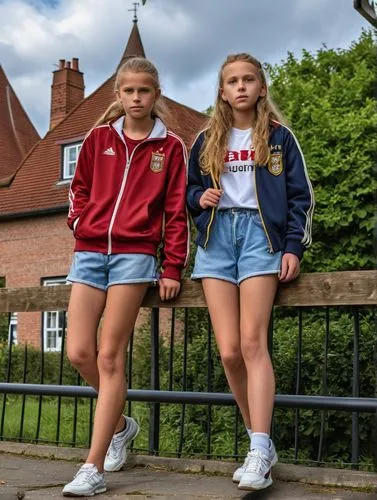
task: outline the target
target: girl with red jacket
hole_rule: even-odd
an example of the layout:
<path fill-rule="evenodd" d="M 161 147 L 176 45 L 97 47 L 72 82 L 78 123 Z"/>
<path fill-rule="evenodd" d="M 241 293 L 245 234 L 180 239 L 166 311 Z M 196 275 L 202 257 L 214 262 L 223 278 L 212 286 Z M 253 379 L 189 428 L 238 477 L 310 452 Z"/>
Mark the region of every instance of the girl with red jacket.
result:
<path fill-rule="evenodd" d="M 130 58 L 119 68 L 115 83 L 116 99 L 84 140 L 71 186 L 68 222 L 76 240 L 74 258 L 67 280 L 73 283 L 68 312 L 67 354 L 72 364 L 98 393 L 91 447 L 86 461 L 74 478 L 62 491 L 65 496 L 90 496 L 107 490 L 103 471 L 118 471 L 126 461 L 127 446 L 138 433 L 139 427 L 135 420 L 122 414 L 125 402 L 126 384 L 124 371 L 126 350 L 137 315 L 148 286 L 158 282 L 161 300 L 173 299 L 179 293 L 181 273 L 188 259 L 188 224 L 185 204 L 187 152 L 183 142 L 178 136 L 168 130 L 161 119 L 160 87 L 157 69 L 145 58 Z M 161 241 L 163 245 L 162 274 L 157 274 L 156 253 Z M 105 310 L 98 353 L 97 352 L 97 331 L 100 319 Z"/>

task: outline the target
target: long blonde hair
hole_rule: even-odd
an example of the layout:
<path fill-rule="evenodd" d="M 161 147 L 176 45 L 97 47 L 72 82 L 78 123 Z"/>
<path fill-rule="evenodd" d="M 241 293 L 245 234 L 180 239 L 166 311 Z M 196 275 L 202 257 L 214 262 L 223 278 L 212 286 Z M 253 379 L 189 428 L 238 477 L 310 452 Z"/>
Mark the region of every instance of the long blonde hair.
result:
<path fill-rule="evenodd" d="M 123 75 L 127 71 L 136 73 L 141 72 L 147 73 L 152 77 L 154 86 L 156 91 L 160 89 L 160 84 L 158 72 L 155 66 L 148 59 L 141 57 L 129 57 L 119 68 L 116 75 L 114 89 L 114 94 L 120 89 L 120 82 Z M 108 123 L 108 122 L 116 119 L 125 114 L 123 106 L 118 100 L 113 102 L 95 124 L 97 126 Z M 161 98 L 158 98 L 155 103 L 152 110 L 152 116 L 158 117 L 162 119 L 166 116 L 166 111 L 161 101 Z"/>
<path fill-rule="evenodd" d="M 209 127 L 205 132 L 205 137 L 200 157 L 200 161 L 203 172 L 212 176 L 218 184 L 224 167 L 224 163 L 230 130 L 233 124 L 233 116 L 232 109 L 228 102 L 223 100 L 221 96 L 221 92 L 223 87 L 223 73 L 224 69 L 227 65 L 237 61 L 242 61 L 250 63 L 257 68 L 259 77 L 266 90 L 266 95 L 258 98 L 256 105 L 256 119 L 253 125 L 253 145 L 255 152 L 254 160 L 256 165 L 264 165 L 268 162 L 270 154 L 268 142 L 269 134 L 272 121 L 276 121 L 280 123 L 284 123 L 283 117 L 269 95 L 265 73 L 260 62 L 246 52 L 233 55 L 229 55 L 223 64 L 219 72 L 217 96 L 213 112 L 209 122 Z"/>

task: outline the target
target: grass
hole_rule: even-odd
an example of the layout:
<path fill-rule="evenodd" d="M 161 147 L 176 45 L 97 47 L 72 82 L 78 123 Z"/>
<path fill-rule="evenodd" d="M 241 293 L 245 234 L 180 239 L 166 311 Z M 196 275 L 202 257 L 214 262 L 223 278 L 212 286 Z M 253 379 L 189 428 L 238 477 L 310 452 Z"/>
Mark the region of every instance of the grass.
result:
<path fill-rule="evenodd" d="M 88 448 L 90 444 L 91 420 L 91 404 L 93 416 L 95 408 L 95 400 L 83 398 L 77 400 L 77 408 L 76 431 L 74 427 L 74 417 L 75 407 L 73 398 L 62 398 L 59 412 L 59 397 L 42 397 L 40 402 L 39 396 L 26 396 L 23 428 L 21 430 L 21 420 L 23 395 L 7 395 L 5 409 L 3 429 L 0 438 L 6 440 Z M 184 417 L 183 436 L 182 433 L 182 405 L 160 404 L 160 413 L 159 455 L 163 456 L 224 459 L 234 459 L 235 451 L 234 435 L 235 413 L 233 407 L 211 407 L 211 449 L 207 449 L 207 432 L 208 418 L 207 409 L 197 405 L 186 405 Z M 149 432 L 150 410 L 148 403 L 131 402 L 131 415 L 139 422 L 141 430 L 134 443 L 134 452 L 149 453 Z M 294 460 L 294 449 L 280 450 L 280 460 L 287 463 L 298 463 L 304 465 L 319 465 L 310 458 L 306 449 L 299 450 L 298 460 Z M 242 459 L 247 451 L 248 442 L 241 424 L 238 431 L 238 443 L 237 456 Z M 360 457 L 359 470 L 376 471 L 372 457 Z M 320 465 L 341 468 L 350 468 L 350 463 L 327 460 Z M 4 395 L 0 400 L 0 424 L 3 416 Z M 38 422 L 39 408 L 41 408 L 39 430 L 38 434 Z M 125 411 L 129 410 L 128 402 Z"/>
<path fill-rule="evenodd" d="M 38 437 L 38 419 L 40 403 L 40 398 L 36 396 L 25 396 L 25 410 L 23 428 L 21 429 L 22 404 L 23 396 L 7 395 L 6 400 L 4 426 L 2 434 L 2 439 L 56 444 L 58 443 L 72 446 L 88 446 L 90 429 L 90 400 L 79 400 L 77 406 L 77 418 L 76 437 L 74 433 L 74 405 L 72 399 L 66 398 L 61 398 L 61 408 L 59 413 L 58 403 L 58 398 L 44 397 L 41 398 L 41 404 L 39 432 Z M 4 395 L 0 404 L 0 414 L 3 415 L 4 401 Z M 59 414 L 60 412 L 60 424 L 58 429 Z"/>
<path fill-rule="evenodd" d="M 61 406 L 59 412 L 58 397 L 42 397 L 40 402 L 39 396 L 26 396 L 23 428 L 21 430 L 21 420 L 23 395 L 6 395 L 4 426 L 0 438 L 6 440 L 81 447 L 88 447 L 90 443 L 91 419 L 90 400 L 82 398 L 77 400 L 77 419 L 76 432 L 74 428 L 74 414 L 75 408 L 73 398 L 61 398 Z M 160 429 L 159 450 L 162 455 L 178 456 L 180 450 L 184 456 L 206 456 L 207 446 L 207 420 L 201 416 L 207 414 L 197 407 L 186 407 L 185 422 L 182 439 L 182 443 L 180 447 L 182 410 L 180 405 L 162 405 L 160 407 L 161 416 L 160 421 Z M 210 455 L 229 457 L 233 454 L 234 442 L 232 422 L 233 409 L 216 407 L 212 409 L 213 418 L 224 420 L 223 432 L 212 434 Z M 134 402 L 131 405 L 131 414 L 139 422 L 141 430 L 135 442 L 135 449 L 144 452 L 148 451 L 149 439 L 149 404 Z M 2 415 L 4 404 L 4 395 L 0 401 L 0 416 Z M 246 453 L 245 446 L 241 447 L 240 454 Z M 38 434 L 38 421 L 40 407 L 40 421 Z M 95 405 L 95 399 L 92 404 L 94 415 Z"/>

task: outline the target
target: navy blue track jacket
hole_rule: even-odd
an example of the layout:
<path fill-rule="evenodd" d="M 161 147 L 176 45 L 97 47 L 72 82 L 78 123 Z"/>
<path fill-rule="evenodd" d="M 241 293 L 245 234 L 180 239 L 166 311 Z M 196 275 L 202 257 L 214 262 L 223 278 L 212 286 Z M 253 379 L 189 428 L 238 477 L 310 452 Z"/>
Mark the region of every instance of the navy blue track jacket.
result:
<path fill-rule="evenodd" d="M 305 162 L 300 146 L 292 131 L 282 124 L 274 123 L 270 131 L 269 143 L 271 155 L 268 164 L 254 167 L 255 184 L 259 211 L 268 240 L 271 253 L 281 251 L 285 253 L 293 253 L 301 259 L 304 250 L 310 246 L 312 239 L 312 219 L 314 207 L 314 197 Z M 198 231 L 196 243 L 206 249 L 216 212 L 215 208 L 202 209 L 199 204 L 199 199 L 207 188 L 220 188 L 211 176 L 203 174 L 200 167 L 199 158 L 206 131 L 202 131 L 197 137 L 192 147 L 189 159 L 187 198 L 188 207 Z"/>

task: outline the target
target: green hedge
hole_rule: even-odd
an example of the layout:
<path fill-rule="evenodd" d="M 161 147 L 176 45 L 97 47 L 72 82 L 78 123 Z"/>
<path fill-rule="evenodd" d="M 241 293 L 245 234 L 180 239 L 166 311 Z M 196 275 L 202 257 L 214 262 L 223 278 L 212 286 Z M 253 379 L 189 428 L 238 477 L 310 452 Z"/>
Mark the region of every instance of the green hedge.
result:
<path fill-rule="evenodd" d="M 352 314 L 344 310 L 331 310 L 327 366 L 328 394 L 336 396 L 352 396 L 352 362 L 354 319 Z M 314 395 L 323 395 L 324 344 L 326 323 L 324 311 L 309 310 L 303 313 L 302 339 L 301 394 Z M 274 325 L 274 350 L 273 356 L 278 394 L 295 394 L 297 359 L 298 323 L 297 312 L 277 309 Z M 189 342 L 187 356 L 187 374 L 186 389 L 194 391 L 207 391 L 207 310 L 191 310 L 188 319 Z M 376 397 L 376 340 L 375 319 L 372 311 L 363 309 L 360 313 L 360 397 Z M 332 462 L 351 462 L 351 412 L 328 411 L 326 420 L 325 459 Z M 320 433 L 322 412 L 317 410 L 299 410 L 300 457 L 316 461 Z M 206 447 L 207 410 L 200 406 L 186 406 L 186 416 L 190 430 L 187 434 L 185 450 L 198 454 Z M 149 331 L 146 329 L 135 338 L 133 380 L 133 387 L 144 388 L 149 386 L 150 362 L 150 348 Z M 294 410 L 278 409 L 274 421 L 274 433 L 278 448 L 285 451 L 282 455 L 289 459 L 293 457 Z M 367 463 L 371 462 L 376 449 L 375 415 L 364 413 L 359 418 L 360 453 Z M 227 421 L 221 411 L 217 421 L 216 414 L 212 425 L 214 439 L 222 442 L 227 454 L 232 454 L 234 445 L 232 434 L 234 426 L 233 409 L 222 409 L 227 415 Z M 212 335 L 212 391 L 227 392 L 228 387 Z M 174 390 L 183 390 L 183 365 L 184 347 L 181 341 L 174 349 Z M 168 365 L 169 347 L 168 342 L 160 342 L 160 367 L 161 389 L 167 389 L 169 381 Z M 179 425 L 182 410 L 177 407 L 167 412 L 173 429 Z M 244 442 L 243 428 L 240 421 L 240 443 Z"/>
<path fill-rule="evenodd" d="M 25 354 L 26 356 L 26 383 L 39 384 L 42 380 L 42 362 L 43 364 L 43 383 L 48 384 L 59 384 L 61 352 L 45 352 L 42 359 L 41 351 L 27 345 L 27 355 L 25 345 L 13 345 L 12 348 L 10 378 L 10 382 L 22 382 L 23 380 L 25 365 Z M 77 385 L 77 373 L 70 364 L 66 356 L 64 356 L 63 363 L 63 372 L 62 383 L 65 385 Z M 5 343 L 0 346 L 0 378 L 5 381 L 7 376 L 9 347 Z"/>

